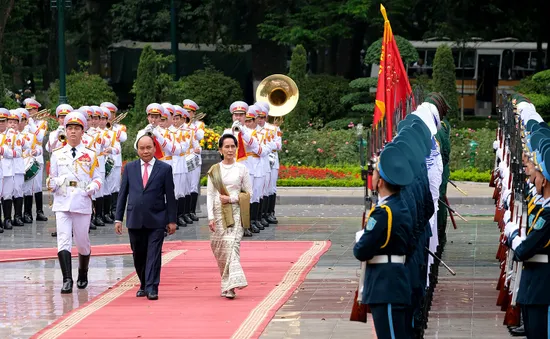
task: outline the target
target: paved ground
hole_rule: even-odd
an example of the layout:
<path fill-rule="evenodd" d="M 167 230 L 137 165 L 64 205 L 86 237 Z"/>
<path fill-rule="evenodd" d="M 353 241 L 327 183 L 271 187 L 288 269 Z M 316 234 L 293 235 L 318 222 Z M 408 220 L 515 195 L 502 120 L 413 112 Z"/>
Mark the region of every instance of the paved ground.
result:
<path fill-rule="evenodd" d="M 279 311 L 263 333 L 262 338 L 375 338 L 372 320 L 364 324 L 348 322 L 352 300 L 356 286 L 358 262 L 353 258 L 352 251 L 354 233 L 358 229 L 362 210 L 361 206 L 282 205 L 277 208 L 280 225 L 268 228 L 250 240 L 331 240 L 332 246 L 310 273 L 302 285 Z M 498 274 L 498 264 L 494 258 L 498 237 L 497 229 L 489 216 L 493 211 L 490 206 L 454 205 L 456 209 L 466 216 L 470 223 L 458 222 L 458 230 L 449 229 L 448 242 L 443 258 L 457 273 L 456 277 L 450 276 L 444 269 L 440 269 L 440 278 L 425 338 L 508 338 L 507 330 L 502 326 L 502 314 L 495 305 L 497 294 L 495 285 Z M 69 296 L 61 296 L 58 291 L 61 285 L 61 274 L 55 260 L 0 264 L 3 278 L 0 282 L 0 294 L 3 298 L 0 308 L 0 338 L 27 338 L 64 313 L 82 304 L 116 283 L 120 279 L 133 271 L 133 265 L 130 256 L 92 258 L 91 283 L 88 289 Z M 49 234 L 54 228 L 53 217 L 49 222 L 15 229 L 0 235 L 0 248 L 55 247 L 55 240 Z M 208 239 L 208 228 L 204 218 L 198 224 L 180 229 L 170 240 L 193 240 Z M 110 226 L 91 232 L 92 244 L 128 243 L 128 235 L 116 236 Z"/>

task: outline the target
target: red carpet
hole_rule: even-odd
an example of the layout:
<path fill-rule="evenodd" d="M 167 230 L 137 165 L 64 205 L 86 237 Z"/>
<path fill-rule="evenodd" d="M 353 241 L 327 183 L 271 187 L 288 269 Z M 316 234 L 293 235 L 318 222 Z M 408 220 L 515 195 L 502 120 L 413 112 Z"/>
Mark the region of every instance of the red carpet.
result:
<path fill-rule="evenodd" d="M 38 260 L 57 259 L 57 248 L 28 248 L 26 249 L 0 250 L 0 263 L 5 262 L 10 262 L 34 260 Z M 133 253 L 132 252 L 129 244 L 115 244 L 111 245 L 102 245 L 92 246 L 92 256 L 128 255 Z M 181 241 L 169 241 L 164 243 L 163 251 L 171 250 L 175 246 L 181 247 Z M 72 257 L 78 256 L 77 248 L 73 246 L 72 251 Z"/>
<path fill-rule="evenodd" d="M 231 300 L 220 297 L 220 275 L 208 241 L 203 241 L 185 242 L 164 254 L 158 301 L 149 301 L 145 298 L 135 298 L 137 278 L 134 273 L 84 306 L 69 313 L 38 333 L 34 338 L 224 338 L 258 338 L 274 315 L 301 283 L 320 257 L 330 246 L 330 242 L 243 242 L 241 246 L 241 261 L 250 286 L 237 292 L 237 299 Z"/>

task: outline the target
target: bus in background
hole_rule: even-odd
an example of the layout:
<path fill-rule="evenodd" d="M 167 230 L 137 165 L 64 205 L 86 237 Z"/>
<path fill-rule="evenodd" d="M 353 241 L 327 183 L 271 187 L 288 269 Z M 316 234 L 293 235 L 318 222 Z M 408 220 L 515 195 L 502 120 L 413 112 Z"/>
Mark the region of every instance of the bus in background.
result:
<path fill-rule="evenodd" d="M 414 79 L 423 75 L 431 78 L 433 71 L 433 62 L 436 50 L 442 43 L 451 46 L 455 65 L 457 90 L 459 99 L 458 105 L 460 109 L 463 101 L 465 115 L 488 116 L 496 111 L 498 92 L 504 90 L 513 91 L 513 87 L 517 85 L 520 80 L 535 73 L 537 58 L 537 44 L 533 42 L 519 42 L 513 38 L 507 38 L 488 41 L 478 41 L 474 38 L 467 42 L 454 42 L 440 38 L 436 40 L 414 41 L 409 41 L 418 51 L 419 57 L 417 61 L 407 65 L 407 72 L 413 84 Z M 370 76 L 377 77 L 378 71 L 378 65 L 373 65 Z M 542 47 L 544 55 L 543 60 L 546 60 L 547 44 L 543 42 Z"/>

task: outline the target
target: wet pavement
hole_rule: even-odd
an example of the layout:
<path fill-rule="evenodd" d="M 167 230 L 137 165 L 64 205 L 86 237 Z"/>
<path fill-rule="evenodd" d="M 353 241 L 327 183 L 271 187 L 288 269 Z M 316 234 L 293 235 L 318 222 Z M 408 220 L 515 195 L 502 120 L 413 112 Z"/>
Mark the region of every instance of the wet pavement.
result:
<path fill-rule="evenodd" d="M 356 273 L 359 264 L 353 257 L 352 251 L 354 234 L 359 226 L 362 206 L 285 205 L 277 208 L 280 223 L 245 241 L 272 240 L 330 240 L 332 245 L 309 274 L 303 283 L 277 313 L 260 338 L 376 338 L 371 318 L 367 324 L 349 322 L 353 294 L 357 285 Z M 509 338 L 506 328 L 502 324 L 503 313 L 495 305 L 497 294 L 495 287 L 499 269 L 495 256 L 498 240 L 498 231 L 491 218 L 484 216 L 493 212 L 489 206 L 457 205 L 453 207 L 465 215 L 469 223 L 457 220 L 458 230 L 449 229 L 448 242 L 442 258 L 458 273 L 454 277 L 441 268 L 425 338 Z M 90 272 L 90 286 L 86 289 L 63 296 L 59 293 L 61 274 L 56 260 L 45 260 L 9 263 L 0 263 L 0 271 L 3 277 L 0 283 L 0 338 L 28 338 L 63 314 L 87 302 L 134 271 L 131 256 L 92 257 Z M 55 227 L 53 216 L 48 223 L 32 224 L 0 234 L 0 249 L 47 247 L 55 247 L 55 239 L 50 236 Z M 208 240 L 209 234 L 206 221 L 203 217 L 199 223 L 181 229 L 166 240 Z M 91 232 L 92 245 L 128 243 L 128 235 L 116 236 L 111 225 Z M 73 260 L 73 274 L 76 278 L 77 261 Z"/>

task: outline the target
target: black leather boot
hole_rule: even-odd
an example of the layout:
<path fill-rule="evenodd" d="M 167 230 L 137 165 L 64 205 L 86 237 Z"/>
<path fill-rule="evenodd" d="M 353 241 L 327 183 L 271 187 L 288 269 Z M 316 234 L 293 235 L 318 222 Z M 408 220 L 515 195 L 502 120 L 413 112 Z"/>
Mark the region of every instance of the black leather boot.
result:
<path fill-rule="evenodd" d="M 186 195 L 184 198 L 184 215 L 183 217 L 186 224 L 193 224 L 193 220 L 191 218 L 190 213 L 192 200 L 191 195 Z"/>
<path fill-rule="evenodd" d="M 103 197 L 103 218 L 105 223 L 108 224 L 113 224 L 114 222 L 114 220 L 110 217 L 111 201 L 111 195 L 107 195 Z"/>
<path fill-rule="evenodd" d="M 187 225 L 183 217 L 184 205 L 184 201 L 183 197 L 179 197 L 177 201 L 177 227 L 186 227 Z"/>
<path fill-rule="evenodd" d="M 194 192 L 192 193 L 191 194 L 191 200 L 190 213 L 190 217 L 192 221 L 199 221 L 199 219 L 196 215 L 196 208 L 198 200 L 198 193 Z"/>
<path fill-rule="evenodd" d="M 5 230 L 10 230 L 13 228 L 12 223 L 11 217 L 12 209 L 12 201 L 11 199 L 9 200 L 3 200 L 2 205 L 3 210 L 4 214 L 4 223 L 3 225 Z"/>
<path fill-rule="evenodd" d="M 112 194 L 112 199 L 110 208 L 110 212 L 109 214 L 112 220 L 115 220 L 116 214 L 117 202 L 119 193 L 117 192 L 113 193 Z"/>
<path fill-rule="evenodd" d="M 14 199 L 14 208 L 15 212 L 14 215 L 13 226 L 21 227 L 24 226 L 23 219 L 22 221 L 23 209 L 23 197 L 19 197 Z"/>
<path fill-rule="evenodd" d="M 258 230 L 262 230 L 266 229 L 264 227 L 261 223 L 258 218 L 260 206 L 261 205 L 257 202 L 253 203 L 251 203 L 251 207 L 250 211 L 251 217 L 251 223 L 252 225 L 253 223 Z"/>
<path fill-rule="evenodd" d="M 94 224 L 99 227 L 100 226 L 105 226 L 105 224 L 102 217 L 103 213 L 103 198 L 96 198 L 95 203 L 94 201 L 95 209 L 95 215 Z"/>
<path fill-rule="evenodd" d="M 36 217 L 36 221 L 48 221 L 48 219 L 45 215 L 43 211 L 43 194 L 42 192 L 38 192 L 34 194 L 35 198 L 36 211 L 37 215 Z"/>
<path fill-rule="evenodd" d="M 244 232 L 243 236 L 246 237 L 252 237 L 253 235 L 250 229 L 245 228 L 244 231 Z"/>
<path fill-rule="evenodd" d="M 261 223 L 264 227 L 269 227 L 269 223 L 267 222 L 266 217 L 268 202 L 267 197 L 262 197 L 264 198 L 260 199 L 260 213 L 259 211 L 260 216 L 259 219 Z"/>
<path fill-rule="evenodd" d="M 267 219 L 266 217 L 266 219 L 268 223 L 273 224 L 278 224 L 278 220 L 276 218 L 274 214 L 274 211 L 276 199 L 276 195 L 274 194 L 273 194 L 268 197 Z"/>
<path fill-rule="evenodd" d="M 265 219 L 263 219 L 262 213 L 264 205 L 264 200 L 262 197 L 259 202 L 259 208 L 258 206 L 257 216 L 256 221 L 257 219 L 257 224 L 262 226 L 263 227 L 268 227 L 269 225 Z"/>
<path fill-rule="evenodd" d="M 96 230 L 97 228 L 97 226 L 93 223 L 94 217 L 93 213 L 90 220 L 90 223 L 89 230 Z"/>
<path fill-rule="evenodd" d="M 3 233 L 4 231 L 2 220 L 2 206 L 0 206 L 0 233 Z M 3 200 L 1 200 L 1 204 L 3 204 Z"/>
<path fill-rule="evenodd" d="M 83 289 L 87 287 L 88 283 L 88 269 L 89 265 L 90 255 L 83 255 L 79 254 L 79 268 L 78 273 L 77 284 L 76 284 L 78 289 Z"/>
<path fill-rule="evenodd" d="M 32 205 L 33 199 L 32 195 L 30 196 L 24 196 L 24 205 L 23 222 L 27 224 L 28 224 L 33 222 L 32 211 Z"/>
<path fill-rule="evenodd" d="M 67 294 L 72 293 L 73 282 L 72 275 L 72 269 L 71 254 L 68 250 L 63 250 L 58 253 L 58 257 L 63 277 L 63 285 L 61 289 L 61 294 Z"/>

